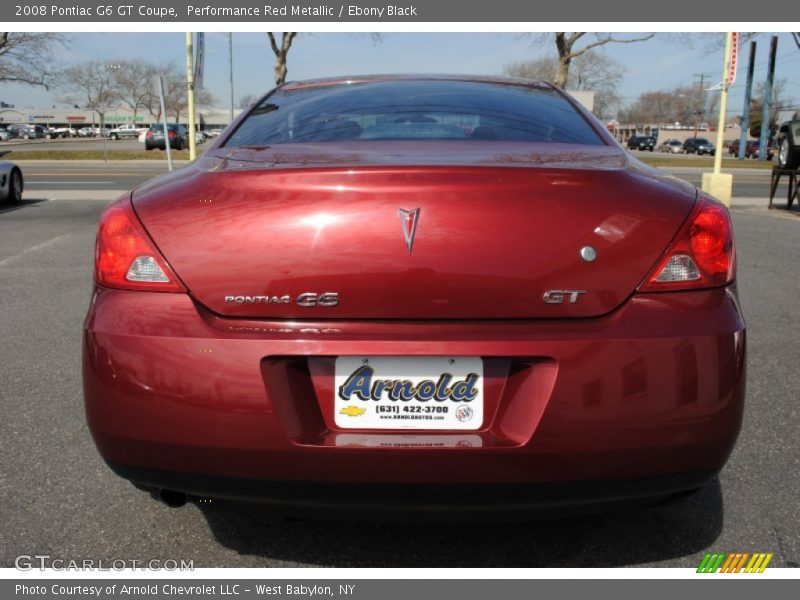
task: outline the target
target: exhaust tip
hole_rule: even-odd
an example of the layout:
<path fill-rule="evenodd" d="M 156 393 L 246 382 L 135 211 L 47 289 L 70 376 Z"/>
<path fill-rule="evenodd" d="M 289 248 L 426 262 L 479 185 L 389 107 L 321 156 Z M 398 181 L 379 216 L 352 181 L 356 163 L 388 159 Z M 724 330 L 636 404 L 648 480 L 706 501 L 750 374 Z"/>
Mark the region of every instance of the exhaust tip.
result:
<path fill-rule="evenodd" d="M 187 494 L 173 490 L 161 489 L 158 495 L 160 500 L 168 506 L 172 508 L 178 508 L 184 506 L 187 501 Z"/>

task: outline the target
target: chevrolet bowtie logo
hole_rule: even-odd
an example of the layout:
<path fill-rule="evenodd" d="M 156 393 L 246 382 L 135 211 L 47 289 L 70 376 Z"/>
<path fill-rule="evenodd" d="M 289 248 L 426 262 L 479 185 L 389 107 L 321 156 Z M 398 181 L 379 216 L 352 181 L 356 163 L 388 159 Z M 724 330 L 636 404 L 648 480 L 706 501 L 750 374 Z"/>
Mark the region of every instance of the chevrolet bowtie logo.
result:
<path fill-rule="evenodd" d="M 350 405 L 345 407 L 340 410 L 340 414 L 343 414 L 348 416 L 355 417 L 363 415 L 366 411 L 366 409 L 354 405 Z"/>

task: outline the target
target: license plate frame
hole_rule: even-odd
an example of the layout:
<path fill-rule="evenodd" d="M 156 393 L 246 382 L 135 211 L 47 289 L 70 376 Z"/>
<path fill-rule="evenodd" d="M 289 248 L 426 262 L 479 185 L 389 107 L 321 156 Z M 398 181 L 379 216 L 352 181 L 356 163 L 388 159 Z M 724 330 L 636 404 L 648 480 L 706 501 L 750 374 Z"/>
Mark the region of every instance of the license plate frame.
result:
<path fill-rule="evenodd" d="M 334 376 L 334 422 L 338 428 L 366 430 L 474 431 L 482 428 L 484 417 L 484 363 L 480 357 L 460 356 L 340 356 L 335 359 Z"/>

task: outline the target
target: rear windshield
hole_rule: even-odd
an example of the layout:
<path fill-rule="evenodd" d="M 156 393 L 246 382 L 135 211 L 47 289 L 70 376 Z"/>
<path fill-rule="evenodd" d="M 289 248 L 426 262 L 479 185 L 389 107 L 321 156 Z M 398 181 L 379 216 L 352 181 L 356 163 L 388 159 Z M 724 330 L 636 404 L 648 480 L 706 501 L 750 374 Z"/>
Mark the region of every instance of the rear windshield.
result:
<path fill-rule="evenodd" d="M 268 96 L 256 106 L 226 142 L 224 146 L 258 146 L 278 144 L 362 140 L 450 140 L 555 142 L 575 144 L 603 145 L 602 139 L 566 99 L 552 89 L 507 84 L 433 80 L 372 82 L 280 90 Z"/>

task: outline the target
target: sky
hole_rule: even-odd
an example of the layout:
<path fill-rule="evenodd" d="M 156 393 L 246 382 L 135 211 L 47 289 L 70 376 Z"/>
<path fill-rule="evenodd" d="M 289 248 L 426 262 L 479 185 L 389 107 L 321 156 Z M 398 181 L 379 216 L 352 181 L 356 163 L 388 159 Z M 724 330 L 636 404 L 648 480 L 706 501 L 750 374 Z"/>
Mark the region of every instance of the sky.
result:
<path fill-rule="evenodd" d="M 383 33 L 377 44 L 369 34 L 327 33 L 300 34 L 288 55 L 289 80 L 331 76 L 385 73 L 441 73 L 499 75 L 506 64 L 556 52 L 551 44 L 537 45 L 531 37 L 515 33 L 392 33 Z M 695 74 L 706 73 L 714 84 L 721 79 L 723 49 L 721 41 L 715 48 L 714 40 L 722 38 L 722 33 L 700 40 L 691 47 L 662 34 L 646 42 L 631 44 L 609 44 L 602 50 L 622 64 L 625 71 L 619 92 L 625 103 L 632 102 L 641 92 L 670 89 L 678 85 L 692 85 Z M 70 47 L 58 54 L 66 65 L 96 58 L 112 61 L 118 58 L 140 57 L 153 62 L 173 61 L 185 65 L 185 33 L 74 33 Z M 263 95 L 273 86 L 273 59 L 266 33 L 233 33 L 234 77 L 234 101 L 248 94 Z M 228 107 L 230 100 L 227 33 L 209 33 L 206 37 L 206 88 L 215 96 L 217 107 Z M 800 104 L 800 53 L 789 33 L 779 33 L 776 77 L 787 79 L 786 94 L 795 106 Z M 0 99 L 19 108 L 65 106 L 61 94 L 38 88 L 2 83 L 0 87 Z M 729 115 L 741 114 L 749 46 L 748 42 L 741 47 L 739 72 L 729 99 Z M 764 80 L 767 70 L 770 34 L 757 34 L 756 82 Z"/>

